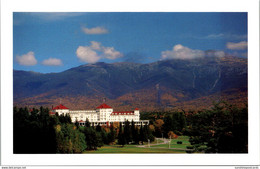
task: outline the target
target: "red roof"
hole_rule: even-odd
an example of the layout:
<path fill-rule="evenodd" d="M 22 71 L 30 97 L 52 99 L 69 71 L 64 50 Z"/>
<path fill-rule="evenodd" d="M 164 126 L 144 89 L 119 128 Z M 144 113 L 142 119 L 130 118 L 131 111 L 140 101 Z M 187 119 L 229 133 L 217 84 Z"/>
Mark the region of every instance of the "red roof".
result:
<path fill-rule="evenodd" d="M 125 111 L 121 112 L 112 112 L 111 115 L 134 115 L 134 112 L 132 111 Z"/>
<path fill-rule="evenodd" d="M 66 107 L 61 104 L 53 108 L 53 110 L 60 109 L 70 109 Z"/>
<path fill-rule="evenodd" d="M 107 105 L 108 104 L 103 103 L 103 104 L 97 107 L 96 109 L 102 109 L 109 108 L 113 108 Z"/>
<path fill-rule="evenodd" d="M 137 108 L 135 108 L 135 110 L 140 110 Z"/>

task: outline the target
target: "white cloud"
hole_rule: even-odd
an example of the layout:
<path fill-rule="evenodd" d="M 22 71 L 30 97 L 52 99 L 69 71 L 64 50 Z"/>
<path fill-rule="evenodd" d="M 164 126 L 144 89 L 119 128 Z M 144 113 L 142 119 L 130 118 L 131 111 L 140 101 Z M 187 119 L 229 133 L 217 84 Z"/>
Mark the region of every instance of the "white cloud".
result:
<path fill-rule="evenodd" d="M 34 52 L 31 51 L 29 52 L 28 53 L 21 56 L 16 56 L 16 61 L 21 65 L 28 66 L 32 66 L 37 64 L 37 61 L 34 55 Z"/>
<path fill-rule="evenodd" d="M 62 65 L 62 61 L 60 59 L 54 58 L 50 58 L 45 60 L 41 63 L 44 65 L 51 66 L 58 66 Z"/>
<path fill-rule="evenodd" d="M 227 49 L 234 50 L 243 50 L 247 49 L 248 45 L 249 44 L 245 41 L 242 41 L 237 43 L 229 42 L 226 44 Z"/>
<path fill-rule="evenodd" d="M 79 46 L 76 52 L 77 57 L 82 61 L 85 62 L 90 63 L 94 63 L 98 61 L 98 59 L 99 61 L 101 57 L 99 56 L 98 55 L 91 47 L 85 46 L 86 47 L 82 46 Z"/>
<path fill-rule="evenodd" d="M 102 46 L 101 42 L 91 41 L 91 45 L 89 46 L 79 46 L 77 50 L 76 49 L 76 54 L 79 59 L 84 62 L 91 63 L 95 63 L 99 61 L 100 59 L 104 58 L 112 60 L 119 58 L 123 56 L 123 54 L 118 51 L 115 50 L 114 47 L 108 47 Z"/>
<path fill-rule="evenodd" d="M 197 50 L 191 49 L 187 47 L 183 46 L 180 44 L 176 45 L 175 45 L 172 50 L 162 51 L 161 54 L 162 59 L 190 59 L 199 58 L 205 56 L 205 52 L 201 50 Z"/>
<path fill-rule="evenodd" d="M 113 47 L 104 47 L 103 50 L 105 58 L 113 60 L 118 58 L 122 57 L 122 54 L 114 49 Z"/>
<path fill-rule="evenodd" d="M 86 34 L 104 34 L 108 33 L 108 30 L 102 27 L 100 27 L 90 28 L 82 27 L 82 31 Z"/>

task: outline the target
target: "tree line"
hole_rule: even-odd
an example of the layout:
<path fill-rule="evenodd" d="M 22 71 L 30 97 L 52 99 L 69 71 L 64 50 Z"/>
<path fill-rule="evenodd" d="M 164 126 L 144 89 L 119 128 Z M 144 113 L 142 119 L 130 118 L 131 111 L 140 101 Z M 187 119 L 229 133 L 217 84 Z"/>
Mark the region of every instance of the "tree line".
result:
<path fill-rule="evenodd" d="M 187 134 L 186 129 L 187 131 L 187 120 L 185 114 L 185 112 L 144 112 L 146 113 L 141 113 L 141 118 L 144 119 L 149 120 L 150 122 L 149 128 L 152 130 L 152 134 L 156 137 L 171 138 L 169 137 L 173 138 L 174 136 L 185 135 Z"/>
<path fill-rule="evenodd" d="M 109 126 L 91 126 L 87 118 L 86 121 L 85 126 L 80 126 L 78 122 L 72 123 L 69 115 L 60 115 L 56 114 L 51 116 L 49 114 L 49 109 L 41 107 L 39 110 L 34 108 L 29 110 L 27 107 L 21 108 L 14 107 L 14 127 L 13 152 L 16 154 L 39 154 L 62 153 L 81 153 L 86 150 L 97 150 L 98 147 L 101 147 L 105 144 L 117 144 L 123 146 L 127 144 L 142 144 L 150 139 L 151 141 L 155 140 L 153 134 L 147 125 L 139 127 L 135 126 L 133 120 L 132 122 L 126 121 L 123 127 L 122 123 L 116 122 Z"/>
<path fill-rule="evenodd" d="M 187 135 L 191 136 L 189 140 L 192 146 L 190 148 L 194 150 L 191 150 L 196 152 L 217 153 L 248 153 L 248 109 L 246 104 L 244 108 L 238 108 L 235 106 L 230 105 L 224 102 L 216 103 L 212 109 L 208 110 L 201 111 L 197 113 L 192 113 L 187 116 L 188 122 Z"/>
<path fill-rule="evenodd" d="M 184 110 L 179 112 L 175 111 L 171 112 L 149 112 L 141 113 L 141 118 L 150 121 L 150 127 L 153 132 L 152 134 L 157 137 L 176 138 L 180 135 L 185 135 L 189 136 L 189 141 L 192 145 L 186 148 L 190 149 L 189 153 L 190 152 L 221 153 L 248 153 L 248 109 L 246 103 L 244 107 L 240 108 L 233 105 L 227 104 L 226 102 L 220 101 L 221 102 L 214 103 L 214 105 L 211 109 L 207 109 L 196 112 L 192 111 L 185 112 Z"/>
<path fill-rule="evenodd" d="M 156 112 L 151 112 L 141 113 L 141 119 L 150 121 L 150 125 L 139 126 L 135 126 L 133 121 L 131 122 L 127 121 L 123 124 L 115 121 L 110 127 L 98 126 L 92 127 L 86 118 L 85 126 L 80 126 L 78 122 L 72 123 L 69 115 L 57 115 L 49 116 L 49 108 L 31 109 L 14 107 L 14 153 L 37 153 L 41 154 L 46 153 L 81 153 L 86 150 L 96 150 L 106 144 L 115 144 L 123 146 L 129 144 L 143 144 L 149 140 L 153 142 L 155 137 L 176 138 L 181 135 L 189 136 L 189 141 L 192 145 L 187 148 L 192 152 L 219 153 L 248 153 L 248 109 L 246 104 L 242 109 L 224 102 L 214 103 L 214 107 L 196 112 L 192 111 Z"/>

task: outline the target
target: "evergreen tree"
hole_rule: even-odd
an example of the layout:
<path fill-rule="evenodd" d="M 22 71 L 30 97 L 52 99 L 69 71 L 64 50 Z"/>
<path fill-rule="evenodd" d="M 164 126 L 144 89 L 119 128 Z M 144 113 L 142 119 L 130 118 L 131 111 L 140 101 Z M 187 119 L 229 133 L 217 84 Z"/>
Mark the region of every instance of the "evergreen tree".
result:
<path fill-rule="evenodd" d="M 115 140 L 116 136 L 116 132 L 114 128 L 113 123 L 110 127 L 110 131 L 108 137 L 109 143 L 113 143 Z"/>
<path fill-rule="evenodd" d="M 136 145 L 137 144 L 138 144 L 139 141 L 138 130 L 135 125 L 133 119 L 131 123 L 131 129 L 132 139 Z"/>
<path fill-rule="evenodd" d="M 248 152 L 247 148 L 248 144 L 248 119 L 247 121 L 248 113 L 247 108 L 240 109 L 224 104 L 222 102 L 215 104 L 211 110 L 206 110 L 193 115 L 192 126 L 189 127 L 190 141 L 196 151 L 202 151 L 210 153 L 244 153 Z"/>
<path fill-rule="evenodd" d="M 143 141 L 147 142 L 148 140 L 148 134 L 149 130 L 148 132 L 148 126 L 146 125 L 144 125 L 143 129 L 143 133 L 144 137 L 143 135 Z"/>
<path fill-rule="evenodd" d="M 180 113 L 178 112 L 174 112 L 172 116 L 172 126 L 171 131 L 174 131 L 175 133 L 179 133 L 180 130 L 181 132 L 182 128 L 180 126 Z"/>
<path fill-rule="evenodd" d="M 179 121 L 180 127 L 180 132 L 183 132 L 181 133 L 185 132 L 187 125 L 186 118 L 184 112 L 180 112 L 180 123 Z"/>
<path fill-rule="evenodd" d="M 125 135 L 124 135 L 122 127 L 122 123 L 120 123 L 119 131 L 118 136 L 118 144 L 124 146 L 126 143 Z"/>
<path fill-rule="evenodd" d="M 85 127 L 90 127 L 90 123 L 88 119 L 89 118 L 86 118 L 85 125 Z"/>
<path fill-rule="evenodd" d="M 76 126 L 78 130 L 79 126 L 79 123 L 76 118 L 75 126 Z"/>
<path fill-rule="evenodd" d="M 98 124 L 96 127 L 96 131 L 99 132 L 101 132 L 101 126 Z"/>
<path fill-rule="evenodd" d="M 143 128 L 143 125 L 141 125 L 140 129 L 140 133 L 139 138 L 143 146 L 143 142 L 145 141 L 145 136 Z"/>
<path fill-rule="evenodd" d="M 85 139 L 86 137 L 87 150 L 97 150 L 97 146 L 98 147 L 102 144 L 101 141 L 101 136 L 97 134 L 95 130 L 91 127 L 85 127 L 84 129 Z"/>
<path fill-rule="evenodd" d="M 64 117 L 65 123 L 67 123 L 72 124 L 70 115 L 67 113 L 66 112 L 65 119 Z"/>
<path fill-rule="evenodd" d="M 66 123 L 66 121 L 64 115 L 65 114 L 60 114 L 59 117 L 59 121 L 62 123 Z"/>
<path fill-rule="evenodd" d="M 109 133 L 107 133 L 102 127 L 100 133 L 102 138 L 102 142 L 105 144 L 109 144 L 110 143 L 109 136 L 110 138 Z"/>
<path fill-rule="evenodd" d="M 174 127 L 174 122 L 172 116 L 171 115 L 167 115 L 164 119 L 163 129 L 164 133 L 164 134 L 166 137 L 168 132 L 173 130 L 175 126 Z"/>
<path fill-rule="evenodd" d="M 124 131 L 124 135 L 126 140 L 126 144 L 130 144 L 128 143 L 132 141 L 132 135 L 129 121 L 127 121 L 129 120 L 125 121 Z"/>

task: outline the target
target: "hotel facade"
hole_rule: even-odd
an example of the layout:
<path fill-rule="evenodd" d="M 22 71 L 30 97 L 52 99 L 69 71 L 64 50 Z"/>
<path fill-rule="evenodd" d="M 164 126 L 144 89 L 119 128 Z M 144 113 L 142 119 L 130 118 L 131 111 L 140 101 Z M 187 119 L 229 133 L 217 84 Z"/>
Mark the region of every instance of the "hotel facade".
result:
<path fill-rule="evenodd" d="M 136 126 L 147 125 L 149 124 L 149 120 L 140 120 L 140 113 L 138 108 L 132 111 L 125 111 L 117 112 L 113 111 L 113 108 L 104 103 L 103 104 L 99 106 L 94 110 L 71 110 L 65 106 L 61 104 L 55 107 L 50 111 L 50 115 L 54 115 L 58 112 L 58 115 L 64 115 L 68 114 L 71 118 L 71 121 L 74 123 L 78 122 L 80 125 L 85 126 L 86 120 L 88 120 L 91 126 L 98 126 L 96 125 L 105 126 L 110 126 L 112 123 L 117 122 L 121 122 L 123 126 L 125 122 L 129 121 L 131 125 L 132 120 Z"/>

